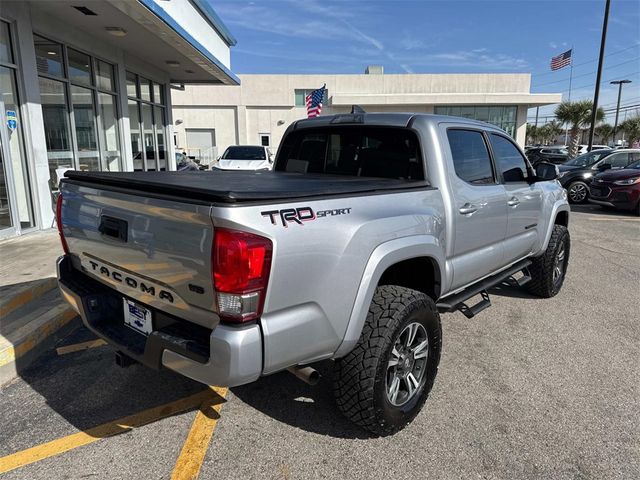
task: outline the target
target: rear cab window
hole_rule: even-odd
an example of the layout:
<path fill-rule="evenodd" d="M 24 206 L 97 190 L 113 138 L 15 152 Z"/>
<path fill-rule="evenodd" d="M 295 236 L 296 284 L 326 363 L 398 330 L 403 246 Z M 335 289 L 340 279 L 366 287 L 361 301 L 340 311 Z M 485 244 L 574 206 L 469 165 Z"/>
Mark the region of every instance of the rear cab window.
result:
<path fill-rule="evenodd" d="M 336 126 L 303 129 L 290 132 L 283 141 L 275 167 L 275 171 L 315 174 L 323 173 L 336 175 L 416 180 L 424 180 L 425 176 L 419 140 L 415 132 L 409 129 L 397 127 Z"/>
<path fill-rule="evenodd" d="M 492 185 L 496 183 L 489 153 L 483 134 L 479 131 L 462 129 L 452 129 L 447 129 L 447 135 L 450 147 L 456 175 L 461 179 L 470 184 L 475 185 Z"/>

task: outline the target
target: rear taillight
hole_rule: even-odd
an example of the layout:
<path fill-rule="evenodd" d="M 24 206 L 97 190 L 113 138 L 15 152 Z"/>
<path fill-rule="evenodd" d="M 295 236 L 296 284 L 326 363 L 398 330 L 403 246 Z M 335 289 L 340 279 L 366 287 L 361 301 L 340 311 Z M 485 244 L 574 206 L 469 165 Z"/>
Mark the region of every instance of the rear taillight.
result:
<path fill-rule="evenodd" d="M 219 313 L 222 320 L 227 322 L 240 323 L 254 320 L 260 316 L 263 308 L 271 263 L 272 251 L 272 243 L 269 239 L 250 233 L 221 228 L 215 228 L 212 258 L 213 284 L 217 294 Z"/>
<path fill-rule="evenodd" d="M 62 208 L 63 198 L 61 193 L 57 196 L 56 207 L 56 222 L 63 250 L 65 254 L 69 253 L 68 245 L 64 236 L 62 222 Z"/>

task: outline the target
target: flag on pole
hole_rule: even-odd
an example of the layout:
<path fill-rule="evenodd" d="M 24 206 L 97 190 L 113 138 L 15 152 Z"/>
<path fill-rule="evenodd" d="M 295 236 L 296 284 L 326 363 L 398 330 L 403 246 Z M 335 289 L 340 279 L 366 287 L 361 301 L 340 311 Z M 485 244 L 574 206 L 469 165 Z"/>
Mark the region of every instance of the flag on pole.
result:
<path fill-rule="evenodd" d="M 307 110 L 308 118 L 312 118 L 321 114 L 322 108 L 323 103 L 322 103 L 324 95 L 326 84 L 321 88 L 314 90 L 309 94 L 305 97 L 305 101 Z"/>
<path fill-rule="evenodd" d="M 558 70 L 562 68 L 571 64 L 572 50 L 571 49 L 559 55 L 552 58 L 550 64 L 551 70 L 553 71 Z"/>

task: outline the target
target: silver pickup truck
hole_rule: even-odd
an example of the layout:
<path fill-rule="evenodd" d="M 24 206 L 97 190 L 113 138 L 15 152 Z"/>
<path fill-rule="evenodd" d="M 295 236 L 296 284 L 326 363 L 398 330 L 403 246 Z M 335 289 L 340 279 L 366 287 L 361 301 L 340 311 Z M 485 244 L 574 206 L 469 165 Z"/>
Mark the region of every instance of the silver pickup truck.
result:
<path fill-rule="evenodd" d="M 554 297 L 562 286 L 569 258 L 569 209 L 566 192 L 556 180 L 556 166 L 542 163 L 534 171 L 512 139 L 495 126 L 459 118 L 419 114 L 377 114 L 351 113 L 294 122 L 286 131 L 272 172 L 143 172 L 129 173 L 66 172 L 58 202 L 57 219 L 65 254 L 57 263 L 60 288 L 88 328 L 116 347 L 121 364 L 132 360 L 157 369 L 165 367 L 203 383 L 236 386 L 285 369 L 311 377 L 309 365 L 328 358 L 334 360 L 334 392 L 339 409 L 354 422 L 376 434 L 389 435 L 404 427 L 419 412 L 434 382 L 441 353 L 442 335 L 439 313 L 460 310 L 469 318 L 491 305 L 487 289 L 506 281 L 516 282 L 540 297 Z"/>

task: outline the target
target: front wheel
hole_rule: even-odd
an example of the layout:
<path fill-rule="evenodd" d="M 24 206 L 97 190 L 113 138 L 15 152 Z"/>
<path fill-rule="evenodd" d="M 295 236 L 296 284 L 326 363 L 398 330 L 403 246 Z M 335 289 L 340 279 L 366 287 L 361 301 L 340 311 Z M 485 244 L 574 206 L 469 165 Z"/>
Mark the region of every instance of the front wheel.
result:
<path fill-rule="evenodd" d="M 419 413 L 434 382 L 439 362 L 442 338 L 440 320 L 433 300 L 422 293 L 399 286 L 381 286 L 376 289 L 361 336 L 355 348 L 344 357 L 336 361 L 334 376 L 334 394 L 339 410 L 353 422 L 377 435 L 389 435 L 401 430 Z"/>
<path fill-rule="evenodd" d="M 534 294 L 544 298 L 549 298 L 555 296 L 560 290 L 564 281 L 568 264 L 570 251 L 570 237 L 567 227 L 560 225 L 554 225 L 550 241 L 543 255 L 535 258 L 529 268 L 531 279 L 526 285 L 529 291 Z"/>
<path fill-rule="evenodd" d="M 568 197 L 570 202 L 577 204 L 583 203 L 587 200 L 589 192 L 587 184 L 583 182 L 579 181 L 575 181 L 570 184 L 567 189 Z"/>

